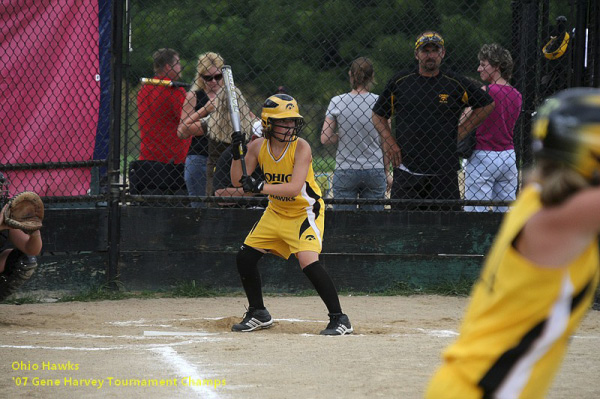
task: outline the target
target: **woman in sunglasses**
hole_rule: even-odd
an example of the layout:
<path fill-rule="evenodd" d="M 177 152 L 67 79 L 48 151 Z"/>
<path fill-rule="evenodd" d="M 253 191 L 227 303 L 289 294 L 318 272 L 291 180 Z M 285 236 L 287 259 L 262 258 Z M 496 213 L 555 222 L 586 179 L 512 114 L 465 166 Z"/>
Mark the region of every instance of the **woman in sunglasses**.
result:
<path fill-rule="evenodd" d="M 216 108 L 208 120 L 208 150 L 207 173 L 207 195 L 214 196 L 214 187 L 213 182 L 214 172 L 220 157 L 230 146 L 233 127 L 231 120 L 226 90 L 220 90 L 218 93 L 214 102 Z M 246 140 L 249 140 L 252 129 L 253 123 L 259 121 L 251 111 L 245 98 L 238 87 L 236 87 L 239 109 L 241 130 L 245 133 Z M 204 76 L 205 84 L 210 87 L 213 86 L 225 86 L 220 68 L 211 76 Z"/>
<path fill-rule="evenodd" d="M 207 134 L 207 116 L 215 110 L 215 100 L 223 85 L 223 77 L 221 70 L 224 64 L 224 60 L 219 54 L 212 52 L 205 52 L 198 57 L 197 72 L 192 86 L 186 97 L 183 107 L 178 132 L 179 138 L 184 139 L 193 138 L 186 158 L 184 176 L 189 196 L 206 196 L 207 176 L 207 167 L 209 152 L 209 140 Z M 197 202 L 192 202 L 192 207 L 200 207 L 203 203 Z"/>
<path fill-rule="evenodd" d="M 214 172 L 219 156 L 230 146 L 233 129 L 229 112 L 226 91 L 222 89 L 224 85 L 222 70 L 225 61 L 218 53 L 207 52 L 199 55 L 196 77 L 184 104 L 178 133 L 180 138 L 185 139 L 194 135 L 186 161 L 185 178 L 189 194 L 193 196 L 214 196 L 213 179 Z M 251 131 L 253 122 L 258 120 L 250 110 L 245 99 L 240 90 L 236 88 L 239 106 L 242 131 L 246 133 L 248 138 Z M 201 203 L 193 203 L 192 207 L 200 207 Z"/>

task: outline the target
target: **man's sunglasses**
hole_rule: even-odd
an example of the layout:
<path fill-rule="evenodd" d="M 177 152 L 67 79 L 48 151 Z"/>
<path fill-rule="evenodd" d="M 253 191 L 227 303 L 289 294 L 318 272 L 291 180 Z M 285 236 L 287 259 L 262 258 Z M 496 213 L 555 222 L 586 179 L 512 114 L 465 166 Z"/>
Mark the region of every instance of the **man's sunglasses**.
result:
<path fill-rule="evenodd" d="M 415 45 L 415 50 L 417 50 L 422 46 L 428 44 L 433 44 L 437 46 L 442 47 L 445 45 L 444 40 L 439 34 L 435 33 L 430 33 L 422 35 L 416 42 Z"/>
<path fill-rule="evenodd" d="M 223 76 L 222 74 L 218 74 L 214 75 L 201 75 L 202 79 L 207 82 L 209 82 L 213 80 L 219 81 L 222 80 Z"/>

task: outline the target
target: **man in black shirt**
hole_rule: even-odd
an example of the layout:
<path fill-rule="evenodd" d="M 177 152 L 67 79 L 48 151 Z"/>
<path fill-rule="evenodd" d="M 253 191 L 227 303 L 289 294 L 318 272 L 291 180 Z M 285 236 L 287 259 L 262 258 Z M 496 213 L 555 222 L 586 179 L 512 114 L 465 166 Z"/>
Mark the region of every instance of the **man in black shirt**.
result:
<path fill-rule="evenodd" d="M 446 52 L 442 35 L 433 31 L 427 31 L 419 36 L 415 44 L 415 57 L 418 62 L 418 69 L 401 71 L 391 78 L 373 109 L 373 122 L 380 134 L 384 151 L 394 168 L 394 178 L 391 199 L 434 200 L 460 199 L 457 171 L 460 167 L 457 152 L 457 140 L 462 138 L 481 123 L 494 108 L 493 99 L 475 83 L 460 75 L 440 70 L 440 66 Z M 395 209 L 455 209 L 451 207 L 441 207 L 421 206 L 415 204 L 410 206 L 394 206 Z M 473 111 L 468 118 L 459 123 L 462 110 L 466 107 L 472 107 Z M 395 138 L 393 136 L 387 120 L 395 115 Z"/>

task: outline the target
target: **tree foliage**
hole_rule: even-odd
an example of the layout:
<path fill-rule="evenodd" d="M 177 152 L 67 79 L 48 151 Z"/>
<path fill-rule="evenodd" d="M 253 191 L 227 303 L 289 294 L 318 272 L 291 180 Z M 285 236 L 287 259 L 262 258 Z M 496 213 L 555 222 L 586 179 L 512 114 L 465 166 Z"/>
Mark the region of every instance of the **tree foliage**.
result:
<path fill-rule="evenodd" d="M 349 90 L 347 71 L 352 60 L 359 56 L 368 56 L 374 61 L 377 84 L 373 91 L 380 92 L 389 78 L 399 69 L 414 67 L 414 43 L 416 36 L 424 30 L 433 29 L 442 33 L 446 41 L 447 55 L 443 66 L 477 79 L 477 52 L 483 43 L 497 42 L 510 49 L 513 27 L 512 2 L 492 0 L 351 0 L 302 0 L 275 2 L 252 0 L 207 1 L 183 0 L 176 2 L 164 0 L 131 0 L 129 12 L 131 50 L 126 55 L 128 67 L 126 77 L 135 86 L 141 77 L 152 75 L 152 53 L 160 47 L 170 47 L 179 51 L 184 69 L 182 79 L 190 82 L 193 78 L 198 54 L 207 51 L 218 51 L 233 68 L 236 82 L 249 98 L 253 111 L 258 112 L 263 99 L 279 85 L 285 85 L 298 100 L 305 112 L 315 114 L 315 122 L 309 121 L 308 131 L 318 130 L 329 99 L 333 96 Z M 566 2 L 551 0 L 551 19 L 566 12 Z"/>

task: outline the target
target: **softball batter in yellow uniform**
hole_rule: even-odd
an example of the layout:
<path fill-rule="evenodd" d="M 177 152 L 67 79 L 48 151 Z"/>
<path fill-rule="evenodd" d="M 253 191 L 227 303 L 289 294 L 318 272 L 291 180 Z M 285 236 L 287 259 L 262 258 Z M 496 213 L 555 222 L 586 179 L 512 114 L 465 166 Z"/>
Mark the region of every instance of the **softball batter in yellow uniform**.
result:
<path fill-rule="evenodd" d="M 565 355 L 570 336 L 574 333 L 593 301 L 599 278 L 600 186 L 600 90 L 579 88 L 564 91 L 549 99 L 538 111 L 533 127 L 537 164 L 532 175 L 532 183 L 526 186 L 505 218 L 485 263 L 480 278 L 474 286 L 458 339 L 444 351 L 442 365 L 430 382 L 426 395 L 426 399 L 540 399 L 544 398 Z"/>
<path fill-rule="evenodd" d="M 265 212 L 259 221 L 247 236 L 243 244 L 251 247 L 265 249 L 286 259 L 293 253 L 295 254 L 301 251 L 321 252 L 322 247 L 324 220 L 324 204 L 321 198 L 321 191 L 315 181 L 311 162 L 304 186 L 296 197 L 269 195 L 269 203 Z M 264 172 L 266 183 L 275 184 L 280 184 L 290 180 L 293 171 L 295 154 L 298 141 L 289 142 L 283 153 L 277 159 L 270 150 L 269 140 L 264 140 L 261 145 L 258 159 L 258 163 Z"/>
<path fill-rule="evenodd" d="M 348 317 L 342 312 L 337 291 L 329 275 L 318 260 L 322 249 L 324 220 L 324 203 L 321 197 L 321 192 L 314 178 L 310 145 L 298 135 L 304 123 L 296 102 L 290 95 L 278 94 L 268 98 L 264 103 L 261 117 L 264 138 L 258 139 L 249 146 L 244 161 L 249 175 L 259 165 L 264 174 L 264 179 L 242 175 L 241 155 L 245 152 L 243 134 L 234 133 L 232 140 L 234 158 L 231 169 L 232 182 L 240 181 L 245 192 L 269 194 L 269 203 L 263 215 L 247 236 L 237 256 L 237 267 L 250 305 L 241 323 L 233 325 L 232 331 L 247 332 L 270 327 L 273 321 L 263 302 L 260 274 L 257 267 L 258 262 L 267 251 L 286 259 L 295 254 L 304 273 L 312 283 L 328 310 L 330 321 L 327 327 L 320 333 L 324 335 L 345 335 L 354 332 Z"/>

